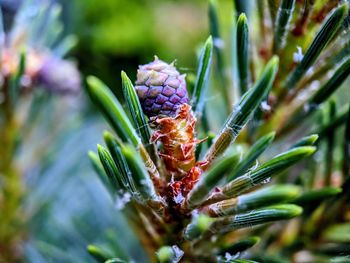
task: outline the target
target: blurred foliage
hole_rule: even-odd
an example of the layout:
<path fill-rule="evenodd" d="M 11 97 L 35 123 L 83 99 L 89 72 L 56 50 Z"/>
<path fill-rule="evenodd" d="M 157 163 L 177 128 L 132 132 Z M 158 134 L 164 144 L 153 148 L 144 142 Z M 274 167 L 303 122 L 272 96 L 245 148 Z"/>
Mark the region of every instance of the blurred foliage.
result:
<path fill-rule="evenodd" d="M 75 53 L 79 60 L 82 71 L 88 74 L 94 74 L 102 78 L 109 84 L 115 83 L 121 79 L 117 73 L 123 68 L 127 73 L 132 72 L 136 66 L 152 59 L 155 54 L 166 61 L 171 61 L 177 57 L 178 65 L 184 72 L 195 72 L 196 51 L 199 47 L 198 45 L 207 35 L 209 30 L 206 1 L 200 0 L 187 1 L 183 0 L 176 1 L 172 0 L 159 1 L 155 0 L 137 0 L 133 1 L 123 0 L 107 0 L 103 1 L 85 0 L 77 0 L 73 2 L 65 1 L 72 7 L 67 11 L 74 20 L 72 31 L 79 37 L 79 43 Z M 227 8 L 222 10 L 232 9 L 231 1 L 225 0 Z"/>
<path fill-rule="evenodd" d="M 86 152 L 89 148 L 93 148 L 98 137 L 98 131 L 104 127 L 101 122 L 95 118 L 89 118 L 78 113 L 76 109 L 71 109 L 70 114 L 65 114 L 65 130 L 45 151 L 45 158 L 39 163 L 33 164 L 26 169 L 26 180 L 28 191 L 28 195 L 25 202 L 26 213 L 30 215 L 28 239 L 24 246 L 25 256 L 25 262 L 38 263 L 45 262 L 94 262 L 93 258 L 87 254 L 86 247 L 88 243 L 100 244 L 115 249 L 121 248 L 133 254 L 136 259 L 143 256 L 141 249 L 136 253 L 131 249 L 138 244 L 129 229 L 124 219 L 115 207 L 111 199 L 90 168 L 89 162 L 86 156 Z M 115 240 L 115 233 L 124 238 L 122 242 Z M 79 143 L 84 140 L 84 144 Z"/>

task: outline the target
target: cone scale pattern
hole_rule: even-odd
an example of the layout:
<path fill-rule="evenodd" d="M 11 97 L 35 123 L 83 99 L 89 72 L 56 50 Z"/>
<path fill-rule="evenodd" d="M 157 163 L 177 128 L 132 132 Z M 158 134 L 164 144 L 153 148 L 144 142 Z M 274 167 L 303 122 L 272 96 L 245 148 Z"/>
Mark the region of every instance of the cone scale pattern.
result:
<path fill-rule="evenodd" d="M 139 66 L 137 77 L 136 85 L 135 87 L 143 109 L 145 114 L 149 117 L 160 115 L 170 116 L 174 116 L 178 108 L 181 104 L 188 103 L 189 100 L 185 80 L 185 75 L 180 75 L 172 63 L 168 64 L 155 57 L 154 61 L 148 64 Z"/>

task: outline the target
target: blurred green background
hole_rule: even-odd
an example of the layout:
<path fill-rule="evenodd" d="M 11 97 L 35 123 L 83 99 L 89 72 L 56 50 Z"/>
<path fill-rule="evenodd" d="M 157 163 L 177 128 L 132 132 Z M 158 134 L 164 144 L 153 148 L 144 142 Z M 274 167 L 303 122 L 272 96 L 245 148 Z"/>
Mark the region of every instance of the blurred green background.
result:
<path fill-rule="evenodd" d="M 176 58 L 178 67 L 184 72 L 196 72 L 196 52 L 209 34 L 208 17 L 208 3 L 204 0 L 159 0 L 105 0 L 101 1 L 87 0 L 61 0 L 64 8 L 63 17 L 68 26 L 66 31 L 76 34 L 79 41 L 74 53 L 78 60 L 81 69 L 84 74 L 93 74 L 99 76 L 114 88 L 119 82 L 119 76 L 122 69 L 126 71 L 130 77 L 135 77 L 137 65 L 148 62 L 156 55 L 169 63 Z M 232 18 L 233 1 L 221 0 L 219 7 L 222 14 L 220 18 L 224 33 L 228 34 L 230 30 L 226 30 Z"/>

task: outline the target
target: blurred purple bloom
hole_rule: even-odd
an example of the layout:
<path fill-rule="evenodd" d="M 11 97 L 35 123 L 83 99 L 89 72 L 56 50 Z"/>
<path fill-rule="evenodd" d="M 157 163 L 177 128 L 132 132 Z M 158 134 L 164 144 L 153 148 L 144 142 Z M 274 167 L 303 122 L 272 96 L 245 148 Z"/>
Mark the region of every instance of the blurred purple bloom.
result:
<path fill-rule="evenodd" d="M 48 90 L 56 93 L 65 94 L 70 94 L 79 92 L 81 85 L 81 79 L 80 74 L 73 62 L 69 61 L 59 58 L 50 56 L 44 61 L 42 66 L 38 72 L 37 80 L 39 84 L 44 86 Z"/>

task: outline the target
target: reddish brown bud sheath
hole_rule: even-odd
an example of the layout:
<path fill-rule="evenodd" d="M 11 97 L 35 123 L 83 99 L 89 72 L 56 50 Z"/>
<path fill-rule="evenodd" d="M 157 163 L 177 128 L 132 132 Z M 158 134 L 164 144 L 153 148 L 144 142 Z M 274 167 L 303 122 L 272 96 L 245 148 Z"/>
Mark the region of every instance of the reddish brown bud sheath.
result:
<path fill-rule="evenodd" d="M 178 110 L 175 117 L 156 118 L 152 121 L 156 125 L 156 129 L 153 134 L 151 140 L 154 141 L 160 141 L 163 145 L 163 150 L 161 154 L 166 166 L 167 170 L 173 173 L 177 177 L 187 174 L 195 164 L 195 149 L 198 141 L 195 137 L 195 126 L 196 120 L 189 104 L 182 104 Z"/>

